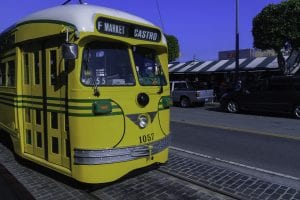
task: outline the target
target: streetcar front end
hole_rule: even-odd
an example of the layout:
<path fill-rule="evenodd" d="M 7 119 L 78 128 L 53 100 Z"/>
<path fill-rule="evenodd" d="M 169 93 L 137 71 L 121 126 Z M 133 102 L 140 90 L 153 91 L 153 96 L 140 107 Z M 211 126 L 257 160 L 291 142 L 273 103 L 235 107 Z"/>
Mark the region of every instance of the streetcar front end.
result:
<path fill-rule="evenodd" d="M 82 182 L 93 183 L 101 183 L 114 181 L 134 170 L 158 163 L 166 163 L 168 159 L 168 149 L 170 142 L 170 93 L 169 89 L 167 47 L 164 37 L 158 28 L 147 25 L 134 23 L 129 20 L 122 20 L 101 15 L 95 17 L 95 33 L 81 33 L 78 43 L 78 58 L 75 62 L 75 70 L 70 74 L 69 83 L 69 124 L 71 156 L 71 167 L 72 177 Z"/>

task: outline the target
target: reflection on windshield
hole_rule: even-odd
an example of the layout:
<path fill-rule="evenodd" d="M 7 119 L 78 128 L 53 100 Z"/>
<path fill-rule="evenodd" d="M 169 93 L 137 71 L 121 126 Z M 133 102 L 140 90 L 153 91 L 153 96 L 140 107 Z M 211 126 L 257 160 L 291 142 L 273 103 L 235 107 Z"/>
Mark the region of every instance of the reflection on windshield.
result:
<path fill-rule="evenodd" d="M 139 47 L 134 47 L 133 49 L 134 59 L 138 76 L 140 84 L 143 85 L 149 86 L 156 85 L 165 85 L 166 83 L 160 63 L 157 55 L 155 51 L 155 50 L 147 48 Z"/>
<path fill-rule="evenodd" d="M 133 72 L 131 67 L 130 60 L 127 47 L 122 45 L 111 43 L 97 43 L 93 42 L 93 44 L 88 44 L 85 48 L 83 53 L 83 57 L 81 75 L 81 82 L 85 85 L 92 86 L 96 85 L 96 86 L 125 85 L 134 85 L 135 83 Z"/>

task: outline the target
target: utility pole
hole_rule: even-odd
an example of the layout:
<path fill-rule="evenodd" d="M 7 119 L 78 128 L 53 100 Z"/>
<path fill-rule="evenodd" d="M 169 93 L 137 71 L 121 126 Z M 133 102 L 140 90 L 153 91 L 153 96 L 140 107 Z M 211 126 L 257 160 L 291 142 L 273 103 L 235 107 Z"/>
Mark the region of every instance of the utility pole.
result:
<path fill-rule="evenodd" d="M 235 82 L 236 84 L 239 79 L 239 56 L 240 58 L 239 53 L 239 0 L 236 0 L 236 42 L 235 40 L 236 45 L 235 52 L 236 52 L 235 55 L 236 53 L 235 60 Z"/>

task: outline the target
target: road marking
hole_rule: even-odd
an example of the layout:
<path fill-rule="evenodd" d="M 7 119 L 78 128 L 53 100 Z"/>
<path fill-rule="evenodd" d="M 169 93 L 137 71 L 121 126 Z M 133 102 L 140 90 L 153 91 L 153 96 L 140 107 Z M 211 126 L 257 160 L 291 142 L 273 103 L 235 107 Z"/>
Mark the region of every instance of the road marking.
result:
<path fill-rule="evenodd" d="M 252 130 L 248 129 L 237 128 L 225 126 L 219 125 L 212 125 L 204 123 L 196 122 L 190 122 L 178 120 L 171 120 L 171 122 L 182 123 L 198 126 L 202 126 L 204 127 L 221 129 L 225 130 L 241 132 L 248 133 L 250 133 L 258 135 L 268 136 L 280 138 L 295 140 L 300 141 L 300 137 L 288 135 L 272 133 L 268 132 Z"/>
<path fill-rule="evenodd" d="M 225 163 L 240 167 L 242 167 L 253 170 L 265 173 L 272 175 L 274 175 L 290 179 L 298 181 L 300 180 L 300 178 L 289 175 L 284 174 L 263 169 L 247 165 L 231 161 L 229 161 L 215 157 L 210 156 L 187 150 L 172 146 L 169 148 L 175 150 L 190 154 L 206 158 Z"/>

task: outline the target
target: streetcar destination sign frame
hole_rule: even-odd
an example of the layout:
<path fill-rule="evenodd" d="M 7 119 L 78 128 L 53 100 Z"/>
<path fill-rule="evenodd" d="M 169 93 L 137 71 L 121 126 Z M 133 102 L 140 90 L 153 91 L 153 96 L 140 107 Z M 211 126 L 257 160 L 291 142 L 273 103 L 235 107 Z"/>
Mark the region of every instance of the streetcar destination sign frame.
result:
<path fill-rule="evenodd" d="M 159 42 L 161 39 L 161 32 L 157 29 L 143 26 L 125 22 L 120 21 L 106 18 L 104 17 L 99 17 L 96 21 L 96 29 L 101 33 L 102 33 L 126 37 L 142 40 L 150 41 L 155 42 Z"/>

